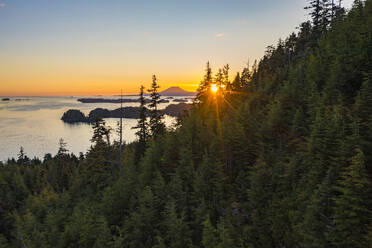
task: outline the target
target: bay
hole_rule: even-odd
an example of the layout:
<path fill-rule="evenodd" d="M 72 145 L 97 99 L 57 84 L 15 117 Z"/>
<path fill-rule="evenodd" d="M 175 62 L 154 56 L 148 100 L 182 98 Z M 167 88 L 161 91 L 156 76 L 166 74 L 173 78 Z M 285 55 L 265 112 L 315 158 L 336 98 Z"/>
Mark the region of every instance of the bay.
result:
<path fill-rule="evenodd" d="M 22 145 L 27 156 L 31 158 L 35 157 L 42 158 L 47 153 L 56 154 L 59 146 L 59 139 L 62 137 L 67 144 L 67 149 L 71 152 L 77 155 L 81 152 L 85 153 L 91 145 L 90 141 L 93 131 L 90 124 L 67 124 L 60 120 L 63 113 L 69 109 L 78 109 L 87 114 L 92 110 L 99 107 L 112 110 L 120 107 L 120 104 L 114 103 L 81 103 L 76 100 L 82 96 L 77 97 L 9 97 L 10 101 L 0 101 L 0 161 L 4 161 L 12 157 L 16 158 Z M 129 119 L 123 118 L 123 138 L 125 142 L 132 142 L 136 139 L 134 127 L 137 123 L 137 119 Z M 105 123 L 113 128 L 117 128 L 117 123 L 119 119 L 111 118 L 107 118 Z M 174 117 L 165 116 L 165 123 L 169 128 L 175 121 Z M 139 106 L 139 103 L 123 103 L 123 107 L 128 106 Z M 174 102 L 170 99 L 170 103 L 162 103 L 159 107 L 161 109 Z M 112 135 L 113 140 L 118 140 L 118 134 L 114 131 Z M 125 96 L 125 98 L 139 98 L 136 96 Z"/>

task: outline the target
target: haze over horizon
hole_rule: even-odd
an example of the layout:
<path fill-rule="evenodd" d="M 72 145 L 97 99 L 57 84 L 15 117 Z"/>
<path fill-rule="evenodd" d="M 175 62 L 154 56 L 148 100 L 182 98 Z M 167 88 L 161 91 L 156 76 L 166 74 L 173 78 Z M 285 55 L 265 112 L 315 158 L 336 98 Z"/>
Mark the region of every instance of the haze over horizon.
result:
<path fill-rule="evenodd" d="M 122 88 L 125 94 L 136 94 L 140 85 L 150 86 L 152 74 L 156 74 L 162 91 L 172 86 L 178 86 L 187 91 L 195 91 L 203 75 L 205 64 L 209 60 L 214 70 L 229 62 L 232 75 L 243 68 L 248 60 L 253 61 L 262 57 L 267 46 L 277 43 L 278 37 L 285 37 L 302 22 L 309 19 L 303 6 L 307 5 L 307 0 L 259 1 L 227 0 L 183 1 L 125 1 L 111 0 L 107 1 L 85 0 L 80 1 L 14 0 L 0 0 L 0 29 L 2 36 L 0 43 L 0 96 L 13 96 L 52 95 L 56 96 L 83 95 L 116 95 Z M 353 0 L 348 0 L 343 3 L 348 8 Z"/>

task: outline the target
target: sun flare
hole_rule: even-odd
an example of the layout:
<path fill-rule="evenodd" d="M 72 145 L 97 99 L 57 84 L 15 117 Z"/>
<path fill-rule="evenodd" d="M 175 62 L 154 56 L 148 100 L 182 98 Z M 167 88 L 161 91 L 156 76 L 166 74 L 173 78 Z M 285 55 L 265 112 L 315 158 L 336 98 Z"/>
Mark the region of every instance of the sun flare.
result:
<path fill-rule="evenodd" d="M 212 86 L 211 84 L 211 90 L 214 94 L 215 93 L 219 90 L 218 89 L 217 85 L 213 84 Z"/>

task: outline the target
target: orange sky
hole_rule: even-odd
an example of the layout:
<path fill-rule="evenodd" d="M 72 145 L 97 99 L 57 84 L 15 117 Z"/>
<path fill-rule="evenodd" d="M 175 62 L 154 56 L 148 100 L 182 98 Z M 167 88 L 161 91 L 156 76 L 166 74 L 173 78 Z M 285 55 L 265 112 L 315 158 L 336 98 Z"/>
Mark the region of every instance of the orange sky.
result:
<path fill-rule="evenodd" d="M 27 86 L 20 89 L 14 85 L 8 86 L 10 85 L 5 84 L 6 90 L 1 91 L 0 96 L 75 96 L 98 95 L 116 95 L 120 94 L 120 90 L 122 87 L 124 95 L 138 94 L 139 90 L 136 85 L 128 88 L 129 83 L 119 83 L 111 82 L 99 83 L 101 82 L 93 83 L 80 83 L 74 88 L 74 83 L 60 84 L 55 85 L 52 87 L 48 87 L 42 84 L 40 88 L 35 86 L 41 84 L 28 84 Z M 198 84 L 185 84 L 163 83 L 160 82 L 160 91 L 164 90 L 172 86 L 178 86 L 185 90 L 190 91 L 196 91 Z M 150 83 L 143 85 L 149 86 Z"/>
<path fill-rule="evenodd" d="M 141 84 L 146 87 L 150 86 L 152 75 L 156 75 L 162 91 L 171 86 L 178 86 L 186 90 L 195 91 L 203 76 L 206 62 L 210 61 L 214 72 L 228 62 L 231 68 L 230 79 L 238 71 L 243 69 L 248 60 L 252 61 L 262 57 L 266 46 L 277 43 L 278 39 L 287 37 L 300 23 L 308 18 L 303 7 L 307 5 L 307 0 L 289 0 L 277 1 L 273 0 L 257 1 L 236 0 L 206 1 L 195 0 L 179 1 L 167 0 L 163 1 L 101 1 L 95 0 L 83 1 L 63 0 L 65 1 L 26 0 L 12 1 L 0 0 L 0 33 L 0 96 L 57 95 L 119 95 L 121 88 L 125 94 L 136 94 Z"/>
<path fill-rule="evenodd" d="M 70 96 L 97 95 L 111 95 L 120 94 L 120 90 L 122 89 L 124 94 L 137 94 L 139 90 L 139 86 L 142 84 L 147 88 L 151 85 L 151 76 L 131 78 L 130 76 L 87 76 L 87 77 L 71 75 L 70 77 L 66 76 L 60 76 L 50 77 L 43 75 L 31 77 L 28 80 L 26 75 L 21 74 L 14 79 L 7 81 L 2 78 L 2 81 L 0 89 L 0 95 L 5 96 L 45 96 L 49 95 L 56 96 L 72 95 Z M 161 78 L 158 76 L 158 82 L 161 87 L 160 90 L 164 90 L 172 86 L 178 86 L 188 91 L 196 91 L 200 76 L 196 75 L 197 76 L 185 78 L 186 79 L 169 76 Z M 20 82 L 19 84 L 12 82 Z"/>
<path fill-rule="evenodd" d="M 79 63 L 72 63 L 52 60 L 46 61 L 39 57 L 32 59 L 26 57 L 21 59 L 13 57 L 6 61 L 0 60 L 0 95 L 5 96 L 20 96 L 24 95 L 33 96 L 53 95 L 57 96 L 64 95 L 110 95 L 119 94 L 122 88 L 124 94 L 137 94 L 141 83 L 146 87 L 150 86 L 152 78 L 152 71 L 157 71 L 156 75 L 162 90 L 172 86 L 178 86 L 189 91 L 195 91 L 202 77 L 204 68 L 202 64 L 198 69 L 190 68 L 184 71 L 180 68 L 172 67 L 171 72 L 163 66 L 154 69 L 150 68 L 142 68 L 134 63 L 130 66 L 119 62 L 117 66 L 114 61 L 107 60 L 103 62 L 99 59 L 90 61 L 80 59 Z M 142 72 L 141 69 L 151 72 Z"/>

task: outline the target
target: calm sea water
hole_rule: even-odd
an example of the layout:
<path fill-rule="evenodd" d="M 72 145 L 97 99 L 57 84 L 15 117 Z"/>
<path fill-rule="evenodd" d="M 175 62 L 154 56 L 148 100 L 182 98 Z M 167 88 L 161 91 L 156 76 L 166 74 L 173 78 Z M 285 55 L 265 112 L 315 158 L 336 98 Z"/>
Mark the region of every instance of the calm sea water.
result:
<path fill-rule="evenodd" d="M 56 154 L 58 147 L 59 138 L 63 138 L 67 144 L 67 149 L 77 155 L 81 152 L 85 153 L 91 144 L 92 130 L 91 125 L 87 124 L 66 124 L 60 120 L 63 113 L 69 109 L 78 109 L 87 114 L 95 108 L 100 107 L 110 109 L 120 108 L 120 104 L 110 103 L 97 103 L 93 104 L 87 103 L 81 103 L 77 101 L 77 97 L 10 97 L 10 101 L 0 101 L 0 160 L 4 161 L 12 157 L 17 157 L 21 146 L 24 148 L 26 155 L 32 158 L 35 156 L 41 158 L 47 153 Z M 137 120 L 133 119 L 123 119 L 123 131 L 124 141 L 128 143 L 135 140 L 135 130 L 131 128 L 137 124 Z M 105 120 L 107 125 L 117 129 L 117 123 L 119 119 L 109 118 Z M 167 126 L 171 126 L 176 119 L 165 115 L 165 121 Z M 123 106 L 138 106 L 138 103 L 124 103 Z M 112 137 L 114 140 L 118 140 L 117 132 L 113 132 Z M 169 103 L 160 104 L 160 108 L 165 108 Z M 127 98 L 138 98 L 136 97 L 124 97 Z"/>

